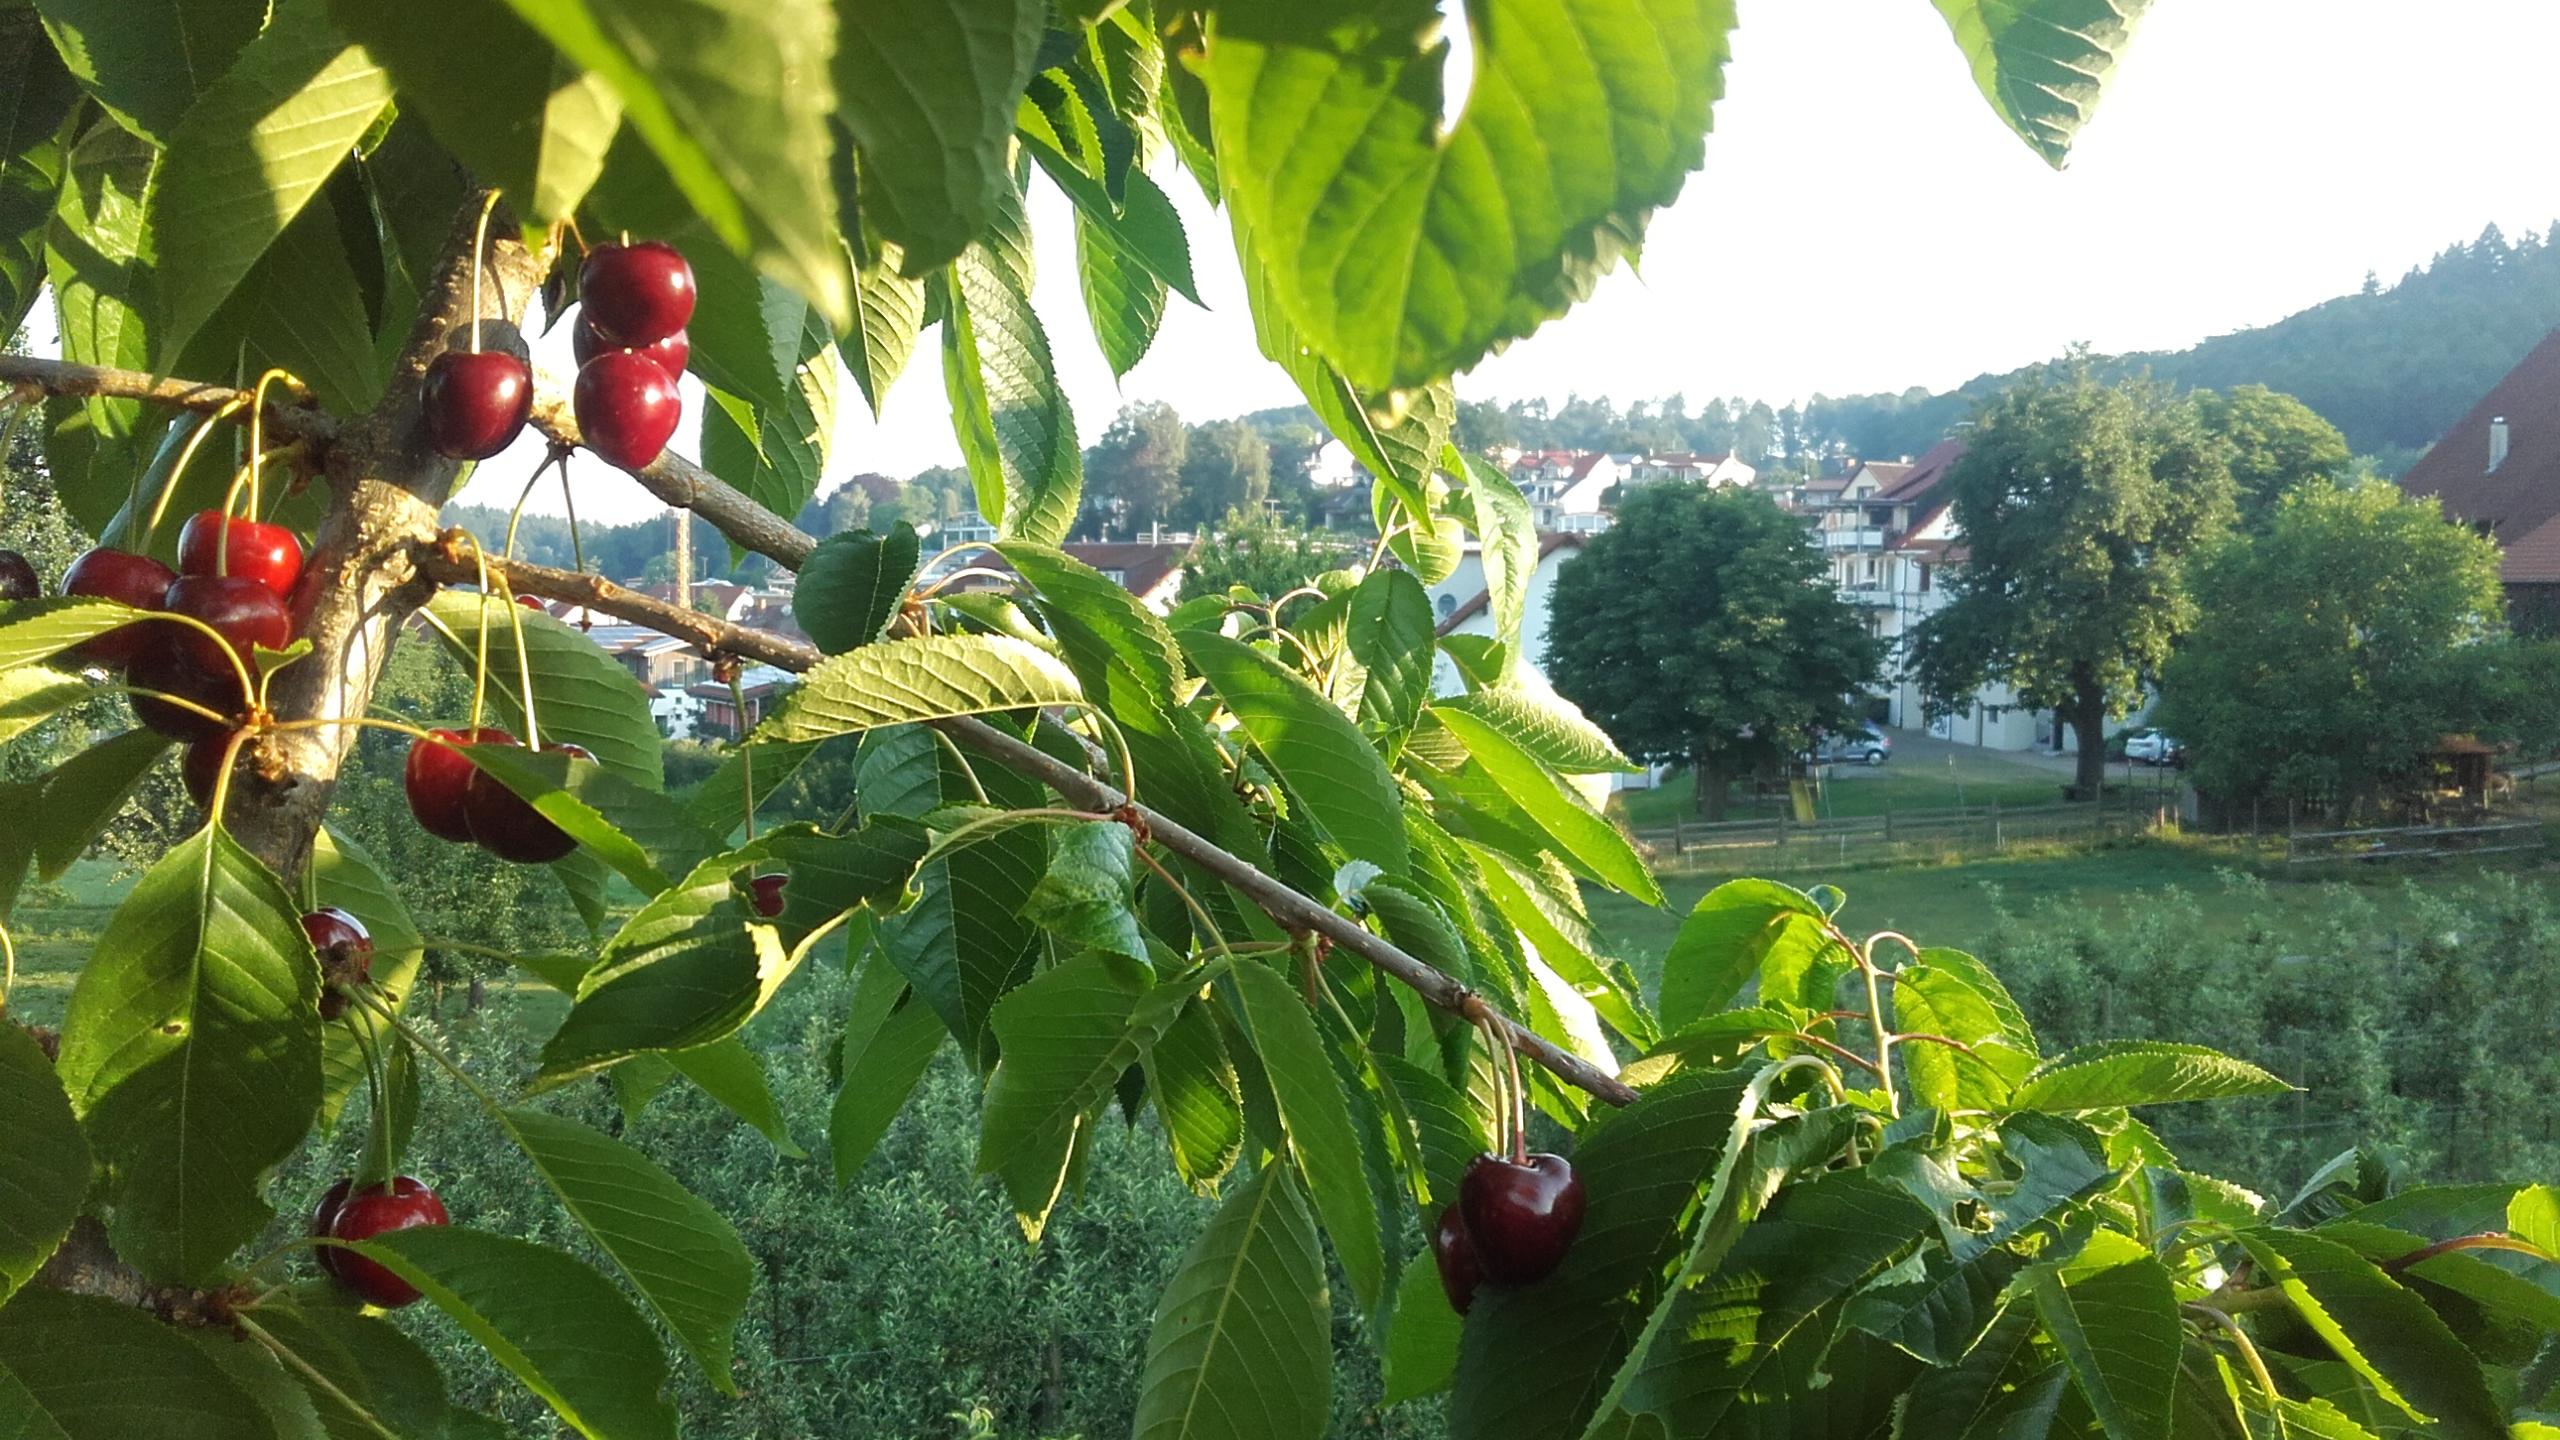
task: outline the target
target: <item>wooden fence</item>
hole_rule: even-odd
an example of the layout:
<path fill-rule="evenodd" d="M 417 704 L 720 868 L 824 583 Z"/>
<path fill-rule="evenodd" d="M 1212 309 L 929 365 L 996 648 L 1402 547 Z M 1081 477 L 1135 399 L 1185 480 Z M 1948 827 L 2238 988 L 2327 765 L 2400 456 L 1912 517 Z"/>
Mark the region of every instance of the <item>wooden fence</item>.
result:
<path fill-rule="evenodd" d="M 2401 859 L 2496 854 L 2538 849 L 2545 845 L 2544 825 L 2532 819 L 2463 825 L 2441 825 L 2289 832 L 2283 837 L 2285 864 L 2296 865 L 2353 862 L 2386 862 Z"/>
<path fill-rule="evenodd" d="M 1880 852 L 1993 853 L 2019 843 L 2093 843 L 2151 831 L 2168 818 L 2159 807 L 2134 808 L 2114 803 L 2007 807 L 1990 805 L 1904 811 L 1803 822 L 1784 817 L 1694 823 L 1682 821 L 1632 832 L 1659 860 L 1709 863 L 1732 852 L 1764 849 L 1804 854 L 1808 859 L 1873 857 Z"/>

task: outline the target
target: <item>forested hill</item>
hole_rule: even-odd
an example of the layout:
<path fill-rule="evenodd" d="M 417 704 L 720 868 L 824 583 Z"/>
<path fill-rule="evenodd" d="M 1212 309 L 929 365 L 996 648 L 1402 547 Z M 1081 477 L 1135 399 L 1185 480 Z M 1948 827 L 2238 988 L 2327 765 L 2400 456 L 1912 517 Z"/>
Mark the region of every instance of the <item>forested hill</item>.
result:
<path fill-rule="evenodd" d="M 2388 469 L 2398 470 L 2449 427 L 2545 335 L 2560 325 L 2560 244 L 2532 232 L 2512 244 L 2492 225 L 2474 244 L 2453 246 L 2386 288 L 2370 277 L 2362 292 L 2333 299 L 2261 328 L 2214 337 L 2186 350 L 2123 356 L 2113 363 L 2186 386 L 2220 389 L 2254 383 L 2295 395 L 2338 426 L 2358 452 L 2378 456 Z M 1955 391 L 1934 395 L 1876 395 L 1820 400 L 1808 407 L 1817 426 L 1866 456 L 1920 452 L 1963 417 L 1976 397 L 1997 390 L 2014 376 L 1982 376 Z"/>

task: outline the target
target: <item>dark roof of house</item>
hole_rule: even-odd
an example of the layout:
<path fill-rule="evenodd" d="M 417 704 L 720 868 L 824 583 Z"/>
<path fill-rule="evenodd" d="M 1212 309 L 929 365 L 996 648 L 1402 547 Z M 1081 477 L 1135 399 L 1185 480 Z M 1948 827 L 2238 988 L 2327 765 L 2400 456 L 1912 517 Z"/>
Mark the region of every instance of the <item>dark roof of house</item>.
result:
<path fill-rule="evenodd" d="M 1459 604 L 1437 625 L 1436 634 L 1443 636 L 1451 634 L 1460 623 L 1489 608 L 1489 590 L 1479 590 L 1475 595 Z M 1550 555 L 1565 547 L 1582 548 L 1588 537 L 1579 533 L 1547 532 L 1539 536 L 1538 558 L 1541 563 Z"/>
<path fill-rule="evenodd" d="M 1941 441 L 1915 461 L 1906 465 L 1876 466 L 1878 472 L 1893 471 L 1875 498 L 1895 500 L 1913 499 L 1935 488 L 1955 461 L 1965 453 L 1966 445 L 1962 439 L 1949 438 Z"/>
<path fill-rule="evenodd" d="M 1121 571 L 1121 583 L 1130 593 L 1145 596 L 1189 562 L 1196 548 L 1196 541 L 1149 543 L 1144 541 L 1071 543 L 1061 547 L 1069 556 L 1099 571 Z"/>
<path fill-rule="evenodd" d="M 2438 498 L 2447 517 L 2478 527 L 2503 548 L 2502 577 L 2509 583 L 2560 583 L 2560 331 L 2553 331 L 2414 465 L 2400 483 L 2408 494 Z M 2509 452 L 2496 471 L 2488 469 L 2491 422 L 2501 417 L 2508 422 Z"/>
<path fill-rule="evenodd" d="M 1861 468 L 1877 478 L 1880 493 L 1889 491 L 1917 467 L 1912 462 L 1871 462 Z"/>

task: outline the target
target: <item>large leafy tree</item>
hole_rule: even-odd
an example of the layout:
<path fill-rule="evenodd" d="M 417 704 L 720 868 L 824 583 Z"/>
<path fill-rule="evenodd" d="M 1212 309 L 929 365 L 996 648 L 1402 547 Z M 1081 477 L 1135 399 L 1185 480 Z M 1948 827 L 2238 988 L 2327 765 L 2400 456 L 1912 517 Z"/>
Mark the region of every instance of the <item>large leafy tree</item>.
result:
<path fill-rule="evenodd" d="M 744 1028 L 814 959 L 852 969 L 826 1152 L 848 1179 L 946 1045 L 984 1086 L 976 1156 L 1035 1241 L 1118 1112 L 1149 1117 L 1169 1162 L 1217 1211 L 1166 1286 L 1135 1389 L 1146 1440 L 1313 1439 L 1327 1425 L 1335 1309 L 1381 1340 L 1398 1397 L 1448 1391 L 1453 1435 L 2024 1434 L 2498 1433 L 2551 1411 L 2553 1193 L 2519 1185 L 2381 1199 L 2332 1173 L 2284 1208 L 2185 1172 L 2127 1107 L 2277 1091 L 2246 1061 L 2152 1040 L 2046 1055 L 1999 980 L 1970 956 L 1844 933 L 1812 894 L 1742 881 L 1693 911 L 1649 992 L 1597 946 L 1582 886 L 1663 900 L 1642 856 L 1573 783 L 1626 762 L 1574 707 L 1512 677 L 1537 552 L 1524 497 L 1448 444 L 1453 375 L 1562 312 L 1623 257 L 1701 159 L 1733 15 L 1724 0 L 1486 0 L 1466 6 L 1474 84 L 1444 117 L 1445 43 L 1426 0 L 705 5 L 688 1 L 45 0 L 0 9 L 0 321 L 49 294 L 63 358 L 0 360 L 72 520 L 126 551 L 173 551 L 173 514 L 230 504 L 312 546 L 294 585 L 269 550 L 196 579 L 291 589 L 284 627 L 227 636 L 109 598 L 7 601 L 0 653 L 13 744 L 70 707 L 122 701 L 93 641 L 213 658 L 178 694 L 123 672 L 157 722 L 186 729 L 207 802 L 116 911 L 79 973 L 58 1035 L 0 1024 L 0 1433 L 69 1437 L 491 1434 L 382 1305 L 422 1300 L 589 1440 L 673 1435 L 668 1349 L 726 1393 L 757 1268 L 727 1220 L 639 1150 L 549 1108 L 544 1092 L 602 1074 L 639 1096 L 680 1077 L 793 1149 Z M 1160 617 L 1056 548 L 1082 512 L 1084 464 L 1033 288 L 1024 185 L 1061 192 L 1094 341 L 1125 372 L 1194 272 L 1166 185 L 1198 182 L 1227 209 L 1259 343 L 1374 478 L 1379 562 L 1328 573 L 1290 608 L 1226 596 Z M 680 246 L 697 280 L 690 367 L 708 391 L 698 456 L 650 455 L 535 376 L 532 422 L 796 575 L 800 639 L 726 624 L 435 526 L 462 469 L 423 382 L 569 312 L 583 241 L 627 233 Z M 544 864 L 588 941 L 503 959 L 567 999 L 529 1077 L 456 1055 L 405 1016 L 423 949 L 404 873 L 329 822 L 358 737 L 382 734 L 421 765 L 411 813 L 525 864 Z M 1000 592 L 922 588 L 912 530 L 801 531 L 842 396 L 880 404 L 930 320 L 973 499 L 1013 580 Z M 581 632 L 508 602 L 512 591 L 572 601 L 802 678 L 687 802 L 670 798 L 643 692 Z M 2133 0 L 1937 0 L 1994 109 L 2057 164 L 2131 32 Z M 77 855 L 169 745 L 134 729 L 0 788 L 0 905 Z M 394 1176 L 458 1163 L 407 1143 L 419 1084 L 454 1085 L 540 1180 L 503 1213 L 439 1214 Z M 1496 635 L 1446 643 L 1464 693 L 1440 696 L 1425 580 L 1451 575 L 1472 538 Z M 855 735 L 853 808 L 820 822 L 750 823 L 820 746 Z M 274 1167 L 331 1125 L 366 1137 L 344 1201 L 270 1193 Z M 447 714 L 383 714 L 383 665 L 404 638 L 470 683 L 408 690 Z M 1588 1214 L 1567 1227 L 1563 1161 L 1520 1154 L 1530 1109 L 1561 1129 Z M 505 729 L 586 754 L 429 733 L 410 721 Z M 589 360 L 657 395 L 646 355 Z"/>
<path fill-rule="evenodd" d="M 2189 743 L 2198 786 L 2229 801 L 2290 800 L 2345 815 L 2412 781 L 2447 735 L 2504 729 L 2516 720 L 2503 673 L 2534 669 L 2534 654 L 2504 638 L 2498 548 L 2492 541 L 2444 521 L 2435 506 L 2383 481 L 2339 487 L 2315 482 L 2284 497 L 2256 537 L 2231 537 L 2202 559 L 2193 578 L 2198 622 L 2164 671 L 2162 721 Z"/>
<path fill-rule="evenodd" d="M 2259 385 L 2242 385 L 2222 394 L 2203 390 L 2194 397 L 2204 429 L 2225 441 L 2237 509 L 2242 523 L 2254 529 L 2264 525 L 2287 494 L 2319 479 L 2341 483 L 2349 477 L 2355 460 L 2340 430 L 2296 398 Z"/>
<path fill-rule="evenodd" d="M 1952 601 L 1922 624 L 1911 643 L 1910 666 L 1934 704 L 1957 705 L 1988 682 L 2005 683 L 2028 705 L 2053 708 L 2078 741 L 2077 792 L 2094 797 L 2103 783 L 2103 724 L 2132 707 L 2196 615 L 2186 579 L 2187 560 L 2229 522 L 2231 483 L 2224 445 L 2203 428 L 2193 403 L 2144 380 L 2100 384 L 2083 353 L 2033 374 L 1978 409 L 1965 453 L 1945 481 L 1967 554 L 1948 580 Z"/>
<path fill-rule="evenodd" d="M 1087 458 L 1086 504 L 1098 532 L 1136 534 L 1175 517 L 1182 507 L 1191 433 L 1172 406 L 1161 402 L 1135 402 L 1124 407 Z"/>
<path fill-rule="evenodd" d="M 1839 598 L 1801 517 L 1787 514 L 1757 490 L 1659 483 L 1637 490 L 1620 505 L 1614 528 L 1586 542 L 1579 558 L 1559 570 L 1551 593 L 1545 669 L 1553 683 L 1638 759 L 1691 766 L 1700 811 L 1722 819 L 1731 779 L 1782 761 L 1822 730 L 1847 725 L 1859 716 L 1858 694 L 1877 672 L 1881 650 L 1857 611 Z"/>

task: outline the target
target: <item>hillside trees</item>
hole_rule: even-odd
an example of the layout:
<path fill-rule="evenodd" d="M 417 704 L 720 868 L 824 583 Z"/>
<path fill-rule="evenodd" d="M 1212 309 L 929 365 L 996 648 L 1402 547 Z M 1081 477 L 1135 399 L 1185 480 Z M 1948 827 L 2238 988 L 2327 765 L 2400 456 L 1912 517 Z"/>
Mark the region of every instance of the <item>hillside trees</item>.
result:
<path fill-rule="evenodd" d="M 1826 561 L 1810 542 L 1803 522 L 1755 490 L 1661 483 L 1640 488 L 1621 502 L 1613 528 L 1585 542 L 1582 555 L 1559 572 L 1552 591 L 1545 670 L 1554 685 L 1641 760 L 1686 764 L 1694 770 L 1699 810 L 1710 820 L 1723 818 L 1729 783 L 1805 748 L 1816 733 L 1859 719 L 1858 693 L 1876 674 L 1882 656 L 1861 615 L 1830 588 Z"/>
<path fill-rule="evenodd" d="M 2048 367 L 1979 408 L 1965 453 L 1944 481 L 1969 555 L 1948 580 L 1952 600 L 1916 630 L 1909 655 L 1911 670 L 1934 705 L 1956 704 L 1989 681 L 2005 682 L 2030 706 L 2053 708 L 2078 742 L 2077 793 L 2094 798 L 2103 783 L 2105 721 L 2129 709 L 2196 617 L 2185 574 L 2188 557 L 2229 522 L 2231 482 L 2223 445 L 2203 428 L 2193 404 L 2143 380 L 2101 384 L 2084 353 Z"/>
<path fill-rule="evenodd" d="M 2130 1108 L 2280 1091 L 2248 1060 L 2155 1040 L 2046 1052 L 1994 974 L 1965 955 L 1839 929 L 1836 898 L 1749 881 L 1702 901 L 1648 990 L 1598 947 L 1582 887 L 1663 903 L 1643 856 L 1582 794 L 1624 760 L 1589 718 L 1516 673 L 1534 543 L 1524 496 L 1447 444 L 1454 376 L 1585 296 L 1701 162 L 1733 17 L 1723 1 L 1507 0 L 1466 7 L 1474 85 L 1444 117 L 1447 42 L 1404 0 L 941 6 L 500 0 L 434 5 L 45 2 L 3 9 L 6 321 L 49 294 L 64 358 L 0 360 L 65 509 L 102 544 L 190 566 L 162 595 L 11 600 L 0 621 L 11 725 L 105 698 L 153 721 L 0 790 L 7 879 L 56 873 L 181 729 L 204 800 L 99 935 L 55 1035 L 0 1029 L 0 1434 L 106 1437 L 494 1434 L 380 1300 L 411 1296 L 588 1440 L 666 1440 L 674 1373 L 728 1394 L 759 1268 L 731 1219 L 553 1093 L 577 1084 L 686 1085 L 765 1127 L 779 1109 L 746 1027 L 814 968 L 844 971 L 825 1161 L 850 1177 L 938 1061 L 981 1087 L 973 1158 L 1033 1241 L 1087 1190 L 1102 1130 L 1141 1118 L 1156 1157 L 1218 1209 L 1171 1275 L 1144 1346 L 1133 1429 L 1147 1440 L 1313 1440 L 1331 1421 L 1334 1288 L 1383 1352 L 1394 1398 L 1447 1392 L 1452 1436 L 1951 1433 L 2020 1414 L 2156 1440 L 2182 1415 L 2231 1437 L 2309 1421 L 2487 1437 L 2551 1413 L 2541 1271 L 2473 1268 L 2551 1264 L 2552 1192 L 2524 1184 L 2413 1198 L 2347 1228 L 2185 1175 Z M 1375 478 L 1379 551 L 1291 609 L 1216 602 L 1161 617 L 1058 549 L 1084 508 L 1083 458 L 1034 290 L 1024 185 L 1063 194 L 1093 338 L 1115 362 L 1141 350 L 1192 266 L 1163 187 L 1197 182 L 1226 207 L 1260 345 Z M 826 647 L 718 622 L 436 525 L 463 464 L 427 444 L 428 376 L 514 356 L 528 326 L 576 323 L 663 420 L 676 336 L 589 311 L 612 291 L 582 260 L 622 233 L 680 251 L 703 455 L 625 453 L 624 475 L 799 577 L 794 601 Z M 555 885 L 585 940 L 503 958 L 555 1000 L 528 1065 L 472 1055 L 409 1020 L 420 941 L 403 874 L 332 823 L 350 753 L 392 735 L 412 819 Z M 973 498 L 1013 584 L 920 592 L 911 533 L 801 531 L 839 404 L 880 402 L 931 331 Z M 522 593 L 574 601 L 801 681 L 690 799 L 672 799 L 639 687 L 581 633 L 513 602 Z M 2057 163 L 2127 41 L 2138 4 L 1939 2 L 1980 87 L 2011 128 Z M 1549 1276 L 1443 1289 L 1425 1231 L 1454 1259 L 1505 1229 L 1439 1217 L 1527 1158 L 1531 1111 L 1590 1201 Z M 535 1178 L 487 1207 L 430 1205 L 434 1180 L 469 1160 L 415 1143 L 422 1086 L 462 1101 Z M 754 823 L 813 748 L 855 737 L 855 804 L 822 823 Z M 1472 536 L 1494 633 L 1440 643 L 1420 576 L 1448 577 Z M 602 437 L 594 387 L 539 374 L 522 420 L 561 447 Z M 273 1181 L 328 1128 L 355 1139 L 345 1192 L 283 1193 Z M 416 692 L 444 714 L 382 714 L 389 655 L 414 646 L 463 682 Z M 247 587 L 287 633 L 193 624 L 171 598 Z M 266 576 L 231 573 L 226 535 L 255 524 Z M 311 944 L 321 909 L 352 914 L 372 940 Z M 1430 693 L 1444 652 L 1464 693 Z"/>

